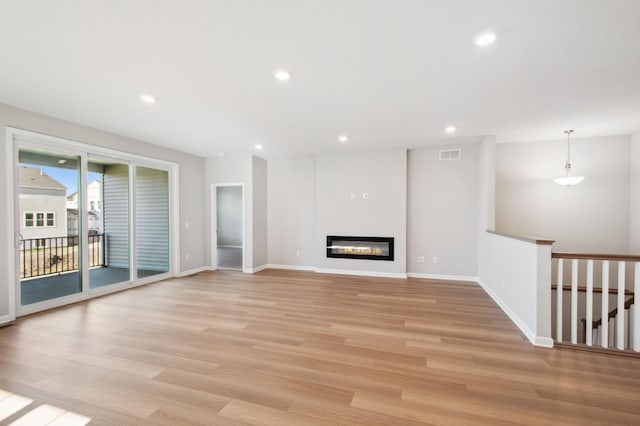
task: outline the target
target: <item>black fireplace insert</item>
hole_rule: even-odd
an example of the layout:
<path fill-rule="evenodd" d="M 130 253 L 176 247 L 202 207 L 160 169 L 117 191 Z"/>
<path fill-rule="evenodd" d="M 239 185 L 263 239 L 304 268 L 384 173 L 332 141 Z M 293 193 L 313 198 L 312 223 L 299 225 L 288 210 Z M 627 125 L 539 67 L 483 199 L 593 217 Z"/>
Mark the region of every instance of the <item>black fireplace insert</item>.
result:
<path fill-rule="evenodd" d="M 367 259 L 372 260 L 379 260 L 394 261 L 394 237 L 380 237 L 339 236 L 327 236 L 326 252 L 328 257 L 333 258 Z"/>

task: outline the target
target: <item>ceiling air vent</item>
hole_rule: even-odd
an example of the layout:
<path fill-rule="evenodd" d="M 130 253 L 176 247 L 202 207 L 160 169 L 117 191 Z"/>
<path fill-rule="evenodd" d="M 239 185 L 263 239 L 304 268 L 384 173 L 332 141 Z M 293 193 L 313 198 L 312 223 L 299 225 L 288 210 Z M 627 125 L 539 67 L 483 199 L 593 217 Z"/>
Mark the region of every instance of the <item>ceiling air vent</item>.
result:
<path fill-rule="evenodd" d="M 439 160 L 460 160 L 461 158 L 461 149 L 450 149 L 448 150 L 440 150 L 439 153 Z"/>

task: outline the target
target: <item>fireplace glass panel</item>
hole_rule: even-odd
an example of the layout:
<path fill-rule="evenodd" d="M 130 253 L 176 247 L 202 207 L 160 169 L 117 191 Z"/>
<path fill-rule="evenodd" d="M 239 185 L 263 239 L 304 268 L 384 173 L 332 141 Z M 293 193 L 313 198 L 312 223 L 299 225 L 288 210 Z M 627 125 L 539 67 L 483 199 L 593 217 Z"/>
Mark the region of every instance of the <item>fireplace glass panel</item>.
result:
<path fill-rule="evenodd" d="M 394 242 L 394 238 L 378 237 L 362 237 L 340 236 L 327 236 L 327 257 L 380 260 L 393 260 Z"/>

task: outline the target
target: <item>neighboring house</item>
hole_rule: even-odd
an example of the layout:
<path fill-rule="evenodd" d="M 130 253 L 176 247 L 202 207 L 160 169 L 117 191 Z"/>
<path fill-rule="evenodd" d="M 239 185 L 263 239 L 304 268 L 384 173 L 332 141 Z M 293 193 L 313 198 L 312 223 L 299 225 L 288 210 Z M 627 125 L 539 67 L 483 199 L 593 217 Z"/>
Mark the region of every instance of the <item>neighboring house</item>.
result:
<path fill-rule="evenodd" d="M 87 199 L 88 221 L 88 229 L 96 233 L 101 233 L 102 229 L 101 211 L 102 209 L 102 186 L 100 180 L 94 180 L 87 185 Z M 78 191 L 66 197 L 66 203 L 67 211 L 70 212 L 67 224 L 69 232 L 69 235 L 78 235 Z"/>
<path fill-rule="evenodd" d="M 20 188 L 20 209 L 21 231 L 22 236 L 25 240 L 34 239 L 39 239 L 38 245 L 43 246 L 52 244 L 48 238 L 61 237 L 67 237 L 66 198 L 66 187 L 40 169 L 32 167 L 20 166 L 19 170 Z M 60 245 L 64 244 L 64 239 L 60 239 L 56 244 Z"/>
<path fill-rule="evenodd" d="M 77 236 L 79 223 L 78 218 L 78 209 L 67 208 L 67 236 Z M 94 230 L 97 234 L 100 227 L 100 223 L 99 216 L 96 212 L 88 211 L 88 228 L 90 232 Z"/>

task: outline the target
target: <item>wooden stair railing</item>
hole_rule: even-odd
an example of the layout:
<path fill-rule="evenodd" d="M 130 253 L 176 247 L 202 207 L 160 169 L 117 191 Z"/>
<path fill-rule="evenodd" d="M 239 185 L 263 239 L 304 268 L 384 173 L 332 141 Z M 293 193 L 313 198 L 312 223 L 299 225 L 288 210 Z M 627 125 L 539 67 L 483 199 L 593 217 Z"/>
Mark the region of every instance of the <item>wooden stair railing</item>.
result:
<path fill-rule="evenodd" d="M 640 310 L 635 303 L 635 293 L 640 292 L 640 255 L 571 253 L 561 252 L 552 252 L 552 259 L 556 261 L 556 284 L 551 286 L 556 290 L 555 338 L 557 342 L 577 345 L 579 333 L 578 329 L 579 293 L 585 293 L 584 299 L 580 304 L 580 310 L 586 311 L 586 317 L 582 319 L 583 326 L 583 342 L 587 347 L 598 346 L 609 349 L 609 320 L 613 318 L 612 329 L 612 339 L 617 350 L 624 350 L 626 345 L 636 352 L 640 352 Z M 598 313 L 601 319 L 593 320 L 594 294 L 601 294 L 601 305 Z M 570 261 L 571 278 L 570 285 L 565 285 L 564 274 L 564 260 Z M 570 323 L 570 339 L 563 341 L 563 320 L 568 316 Z M 563 294 L 570 290 L 570 313 L 563 313 Z M 595 261 L 602 261 L 598 263 L 600 279 L 599 285 L 594 286 Z M 611 280 L 618 283 L 610 286 L 610 269 L 613 263 L 613 273 L 617 273 L 617 280 Z M 614 309 L 610 309 L 610 296 L 615 296 Z M 627 277 L 627 262 L 632 265 L 632 273 Z M 587 276 L 580 277 L 582 268 L 578 268 L 581 262 Z M 629 318 L 628 325 L 624 313 L 629 308 Z M 579 277 L 585 285 L 578 285 Z M 626 296 L 633 296 L 626 301 Z M 598 339 L 593 339 L 595 333 Z M 631 284 L 633 290 L 629 290 Z"/>
<path fill-rule="evenodd" d="M 616 317 L 618 313 L 618 309 L 617 307 L 615 308 L 609 312 L 607 320 L 609 320 Z M 626 310 L 630 308 L 634 303 L 634 297 L 632 297 L 625 302 L 624 306 L 624 310 Z M 602 325 L 602 318 L 599 319 L 592 322 L 592 328 L 596 328 L 601 325 Z M 586 323 L 586 318 L 585 321 Z"/>
<path fill-rule="evenodd" d="M 617 307 L 608 312 L 607 323 L 611 319 L 616 317 L 618 313 L 618 309 Z M 625 311 L 629 309 L 634 303 L 634 298 L 633 293 L 631 293 L 632 297 L 625 302 L 624 307 Z M 592 321 L 592 329 L 596 329 L 602 325 L 602 318 Z M 587 331 L 586 322 L 586 318 L 582 318 L 581 323 L 582 321 L 583 327 L 583 342 L 586 341 L 586 329 Z"/>

